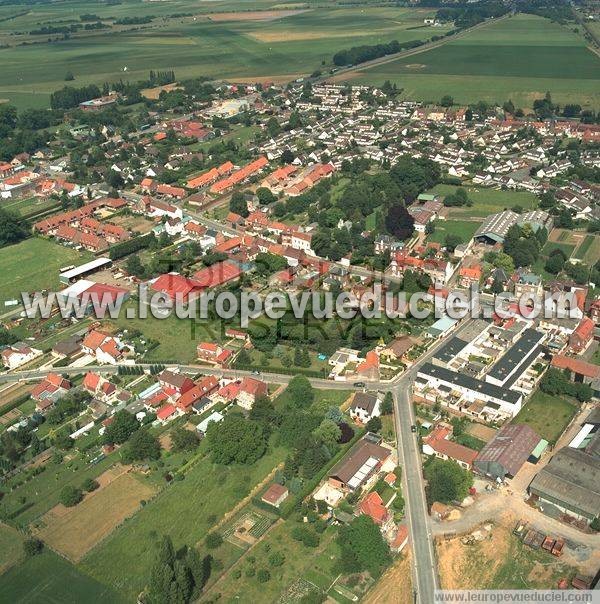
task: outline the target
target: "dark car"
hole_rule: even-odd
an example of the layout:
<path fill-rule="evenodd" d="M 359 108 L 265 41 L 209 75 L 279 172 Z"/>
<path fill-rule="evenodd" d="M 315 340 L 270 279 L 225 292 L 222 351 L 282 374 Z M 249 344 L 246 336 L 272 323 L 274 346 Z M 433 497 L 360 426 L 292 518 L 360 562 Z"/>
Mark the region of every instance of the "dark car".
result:
<path fill-rule="evenodd" d="M 415 425 L 411 425 L 411 432 L 416 433 L 417 431 L 417 426 Z"/>
<path fill-rule="evenodd" d="M 352 385 L 356 388 L 363 388 L 367 385 L 363 382 L 356 382 Z"/>

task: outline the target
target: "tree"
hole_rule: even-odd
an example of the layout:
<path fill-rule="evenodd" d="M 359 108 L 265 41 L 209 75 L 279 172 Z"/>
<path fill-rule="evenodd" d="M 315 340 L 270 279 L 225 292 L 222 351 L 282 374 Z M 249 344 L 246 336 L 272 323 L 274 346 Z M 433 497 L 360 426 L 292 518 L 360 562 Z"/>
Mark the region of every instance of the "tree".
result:
<path fill-rule="evenodd" d="M 412 236 L 414 229 L 414 219 L 407 210 L 403 204 L 395 204 L 390 207 L 385 219 L 385 226 L 389 233 L 393 235 L 402 241 L 406 240 Z"/>
<path fill-rule="evenodd" d="M 206 546 L 210 549 L 215 549 L 219 547 L 223 542 L 223 538 L 220 533 L 215 531 L 207 534 L 205 541 Z"/>
<path fill-rule="evenodd" d="M 320 424 L 313 432 L 313 436 L 329 448 L 335 446 L 341 437 L 341 430 L 337 424 L 331 419 L 324 419 Z"/>
<path fill-rule="evenodd" d="M 564 266 L 566 261 L 566 257 L 563 251 L 557 248 L 551 252 L 545 264 L 545 270 L 552 274 L 557 274 L 562 270 Z"/>
<path fill-rule="evenodd" d="M 229 207 L 231 211 L 238 214 L 243 217 L 248 217 L 249 213 L 247 202 L 244 193 L 237 191 L 232 194 L 230 201 Z"/>
<path fill-rule="evenodd" d="M 441 99 L 439 104 L 443 107 L 450 107 L 454 105 L 454 100 L 452 96 L 448 95 L 444 95 Z"/>
<path fill-rule="evenodd" d="M 199 443 L 198 437 L 194 431 L 186 429 L 182 427 L 178 427 L 171 432 L 171 436 L 173 448 L 174 451 L 191 451 L 195 450 Z"/>
<path fill-rule="evenodd" d="M 450 503 L 456 501 L 461 501 L 467 496 L 469 489 L 473 483 L 473 478 L 471 473 L 465 470 L 457 463 L 453 461 L 434 458 L 425 465 L 424 474 L 428 482 L 427 491 L 428 498 L 431 503 L 437 501 L 443 503 Z"/>
<path fill-rule="evenodd" d="M 36 538 L 27 538 L 23 543 L 24 554 L 28 557 L 32 557 L 41 553 L 43 550 L 44 545 L 42 541 Z"/>
<path fill-rule="evenodd" d="M 279 552 L 274 552 L 269 555 L 268 561 L 269 559 L 269 564 L 274 567 L 279 567 L 283 565 L 285 561 L 285 556 L 283 553 Z"/>
<path fill-rule="evenodd" d="M 0 207 L 0 247 L 2 247 L 16 243 L 26 238 L 29 234 L 24 224 L 17 215 Z"/>
<path fill-rule="evenodd" d="M 267 445 L 267 438 L 263 426 L 256 421 L 248 420 L 238 414 L 228 414 L 221 423 L 211 422 L 207 430 L 206 439 L 213 459 L 216 463 L 227 464 L 235 462 L 245 464 L 252 464 L 264 455 Z"/>
<path fill-rule="evenodd" d="M 82 485 L 82 489 L 87 492 L 91 492 L 99 488 L 99 483 L 95 480 L 91 478 L 87 478 L 83 483 Z"/>
<path fill-rule="evenodd" d="M 368 515 L 361 515 L 354 519 L 348 524 L 340 527 L 338 535 L 338 542 L 341 551 L 340 564 L 342 572 L 349 573 L 368 571 L 373 578 L 378 578 L 391 561 L 391 557 L 388 545 L 384 539 L 378 527 Z"/>
<path fill-rule="evenodd" d="M 61 491 L 60 496 L 60 501 L 64 506 L 68 507 L 72 507 L 79 503 L 83 497 L 82 490 L 71 485 L 65 485 Z"/>
<path fill-rule="evenodd" d="M 366 429 L 370 432 L 374 432 L 376 433 L 380 431 L 382 427 L 382 421 L 380 417 L 374 416 L 376 417 L 373 417 L 368 421 L 366 425 Z"/>
<path fill-rule="evenodd" d="M 307 547 L 317 547 L 319 543 L 319 536 L 311 529 L 304 525 L 298 525 L 294 527 L 291 533 L 293 539 L 301 542 Z"/>
<path fill-rule="evenodd" d="M 249 418 L 252 420 L 265 425 L 270 425 L 276 419 L 276 412 L 273 404 L 270 398 L 266 394 L 255 398 L 254 403 L 250 411 Z"/>
<path fill-rule="evenodd" d="M 135 416 L 125 410 L 120 410 L 114 414 L 112 423 L 107 427 L 104 436 L 104 442 L 110 444 L 121 444 L 127 441 L 135 431 L 139 429 L 140 425 Z"/>
<path fill-rule="evenodd" d="M 148 460 L 155 460 L 160 458 L 161 451 L 161 447 L 157 437 L 152 434 L 147 428 L 136 430 L 129 440 L 126 448 L 122 454 L 124 461 L 128 462 Z"/>
<path fill-rule="evenodd" d="M 381 413 L 384 415 L 390 415 L 393 411 L 393 397 L 392 393 L 388 391 L 385 395 L 381 407 Z"/>
<path fill-rule="evenodd" d="M 314 400 L 314 390 L 309 380 L 305 376 L 297 375 L 291 379 L 286 389 L 289 399 L 293 406 L 305 408 L 310 406 Z"/>
<path fill-rule="evenodd" d="M 449 233 L 445 236 L 444 245 L 449 252 L 453 253 L 458 245 L 459 245 L 463 242 L 462 238 L 458 235 Z"/>
<path fill-rule="evenodd" d="M 260 569 L 256 574 L 256 578 L 260 583 L 264 583 L 269 581 L 271 577 L 269 571 L 265 569 Z"/>

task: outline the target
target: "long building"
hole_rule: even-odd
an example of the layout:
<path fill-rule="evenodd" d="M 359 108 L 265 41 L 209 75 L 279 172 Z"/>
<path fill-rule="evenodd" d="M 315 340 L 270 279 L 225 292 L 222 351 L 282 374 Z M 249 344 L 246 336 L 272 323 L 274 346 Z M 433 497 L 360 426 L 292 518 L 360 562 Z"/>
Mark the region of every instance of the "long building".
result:
<path fill-rule="evenodd" d="M 419 370 L 417 374 L 416 387 L 422 389 L 429 387 L 448 394 L 455 392 L 459 393 L 466 403 L 481 402 L 483 406 L 480 415 L 497 419 L 514 417 L 520 410 L 523 402 L 523 394 L 473 377 L 469 375 L 452 371 L 444 367 L 434 365 L 426 362 Z"/>

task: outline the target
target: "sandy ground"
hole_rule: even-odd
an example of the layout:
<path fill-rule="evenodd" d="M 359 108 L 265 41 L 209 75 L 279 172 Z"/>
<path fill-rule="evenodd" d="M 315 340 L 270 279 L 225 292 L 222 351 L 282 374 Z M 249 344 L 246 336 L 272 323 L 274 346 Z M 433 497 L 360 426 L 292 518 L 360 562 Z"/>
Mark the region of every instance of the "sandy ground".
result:
<path fill-rule="evenodd" d="M 413 598 L 411 576 L 411 555 L 410 551 L 407 547 L 401 555 L 368 593 L 363 600 L 365 604 L 412 604 Z"/>

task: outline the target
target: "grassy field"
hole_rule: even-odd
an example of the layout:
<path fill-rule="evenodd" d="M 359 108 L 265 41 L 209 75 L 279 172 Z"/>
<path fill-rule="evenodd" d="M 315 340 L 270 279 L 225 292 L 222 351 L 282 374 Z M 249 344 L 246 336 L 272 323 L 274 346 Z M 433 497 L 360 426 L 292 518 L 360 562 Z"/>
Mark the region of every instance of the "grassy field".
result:
<path fill-rule="evenodd" d="M 58 463 L 52 460 L 47 463 L 45 471 L 28 482 L 23 482 L 23 476 L 18 476 L 6 482 L 3 489 L 5 494 L 0 503 L 0 510 L 8 515 L 14 516 L 8 523 L 24 527 L 56 505 L 59 501 L 60 491 L 67 483 L 79 488 L 86 478 L 95 478 L 114 463 L 114 455 L 94 465 L 90 465 L 87 461 L 77 457 L 71 461 Z M 8 490 L 14 486 L 14 490 Z"/>
<path fill-rule="evenodd" d="M 540 391 L 536 391 L 532 397 L 521 410 L 513 420 L 513 423 L 529 425 L 539 436 L 551 443 L 555 443 L 577 410 L 576 406 L 563 398 L 546 394 Z"/>
<path fill-rule="evenodd" d="M 190 469 L 184 480 L 174 482 L 92 551 L 81 563 L 82 569 L 97 579 L 124 594 L 131 600 L 142 590 L 148 579 L 155 552 L 155 545 L 163 534 L 170 534 L 177 548 L 184 544 L 193 545 L 204 538 L 206 534 L 222 516 L 248 494 L 285 456 L 284 449 L 273 449 L 253 466 L 222 466 L 213 464 L 208 458 L 203 458 Z"/>
<path fill-rule="evenodd" d="M 47 549 L 40 555 L 28 559 L 22 564 L 11 569 L 0 577 L 0 601 L 5 602 L 28 604 L 55 604 L 71 602 L 85 602 L 91 604 L 111 602 L 111 604 L 124 604 L 126 601 L 120 594 L 78 571 L 75 566 Z"/>
<path fill-rule="evenodd" d="M 13 528 L 9 526 L 0 523 L 0 575 L 19 562 L 23 555 L 23 539 L 21 534 Z"/>
<path fill-rule="evenodd" d="M 583 38 L 566 27 L 537 16 L 520 14 L 482 27 L 440 47 L 358 72 L 350 81 L 363 84 L 380 85 L 387 79 L 394 81 L 403 88 L 405 97 L 428 101 L 436 101 L 446 94 L 452 95 L 457 103 L 468 103 L 482 100 L 501 103 L 510 98 L 516 106 L 531 107 L 533 99 L 541 97 L 549 90 L 558 103 L 577 102 L 586 107 L 600 107 L 600 99 L 597 94 L 600 77 L 600 59 L 587 48 Z"/>
<path fill-rule="evenodd" d="M 67 265 L 83 263 L 91 258 L 90 254 L 83 254 L 79 252 L 40 238 L 30 238 L 15 245 L 0 249 L 0 303 L 10 299 L 16 298 L 20 299 L 21 292 L 30 292 L 43 289 L 56 289 L 59 285 L 58 277 L 60 268 Z"/>
<path fill-rule="evenodd" d="M 255 576 L 247 577 L 245 571 L 253 565 L 249 561 L 243 560 L 236 566 L 243 571 L 238 579 L 233 572 L 229 572 L 213 591 L 208 593 L 207 597 L 214 596 L 217 591 L 221 594 L 221 598 L 224 602 L 241 601 L 272 602 L 278 601 L 281 594 L 286 591 L 299 579 L 309 582 L 326 591 L 336 578 L 335 562 L 339 557 L 339 549 L 334 540 L 335 530 L 330 527 L 321 537 L 321 542 L 316 549 L 308 548 L 290 536 L 294 523 L 288 521 L 273 528 L 266 538 L 252 550 L 251 554 L 256 560 L 256 569 L 267 568 L 272 578 L 266 583 L 260 583 Z M 277 568 L 269 566 L 267 557 L 275 551 L 285 555 L 285 563 Z M 293 601 L 282 596 L 281 601 Z"/>
<path fill-rule="evenodd" d="M 143 483 L 131 474 L 123 474 L 102 488 L 85 498 L 83 502 L 71 508 L 60 506 L 48 512 L 43 518 L 45 526 L 39 533 L 40 538 L 57 552 L 74 562 L 78 561 L 128 517 L 134 514 L 140 506 L 140 501 L 150 499 L 155 491 L 148 485 Z"/>
<path fill-rule="evenodd" d="M 276 78 L 288 80 L 315 71 L 324 61 L 329 64 L 334 53 L 341 49 L 360 44 L 423 39 L 442 33 L 446 28 L 423 27 L 423 17 L 433 14 L 433 10 L 370 7 L 368 11 L 360 8 L 318 8 L 281 16 L 269 13 L 264 15 L 233 13 L 227 16 L 206 17 L 207 12 L 249 10 L 244 2 L 212 2 L 200 6 L 190 0 L 163 3 L 126 0 L 119 6 L 93 6 L 93 12 L 101 16 L 164 15 L 150 24 L 75 35 L 69 39 L 47 42 L 45 37 L 37 36 L 34 44 L 1 49 L 3 68 L 0 73 L 0 97 L 26 105 L 37 104 L 52 91 L 63 86 L 66 72 L 71 71 L 76 77 L 74 84 L 98 83 L 120 79 L 126 70 L 127 80 L 147 79 L 149 69 L 174 69 L 180 78 L 202 75 L 233 79 Z M 89 3 L 68 1 L 31 10 L 28 14 L 0 24 L 0 42 L 15 44 L 22 38 L 10 36 L 10 32 L 27 32 L 41 24 L 56 24 L 66 18 L 79 23 L 79 15 L 91 11 Z M 272 8 L 276 2 L 252 3 L 252 10 Z M 0 16 L 17 13 L 16 7 L 0 11 Z M 168 17 L 180 12 L 191 12 L 193 16 Z"/>
<path fill-rule="evenodd" d="M 450 220 L 439 220 L 435 221 L 435 232 L 429 235 L 428 236 L 428 241 L 437 242 L 443 244 L 448 234 L 457 235 L 461 238 L 462 242 L 466 243 L 473 235 L 481 223 L 473 221 L 448 219 Z"/>
<path fill-rule="evenodd" d="M 471 187 L 463 187 L 466 191 L 470 200 L 473 202 L 473 206 L 455 207 L 449 208 L 449 216 L 452 218 L 485 218 L 490 214 L 499 212 L 516 206 L 520 206 L 525 210 L 533 209 L 537 207 L 538 203 L 537 197 L 531 193 L 523 191 L 507 191 L 483 188 Z M 439 184 L 428 192 L 433 194 L 437 194 L 443 197 L 453 194 L 458 187 L 450 185 Z"/>
<path fill-rule="evenodd" d="M 589 234 L 585 236 L 585 237 L 575 251 L 573 255 L 574 259 L 583 260 L 586 256 L 590 250 L 596 238 L 595 235 Z"/>

